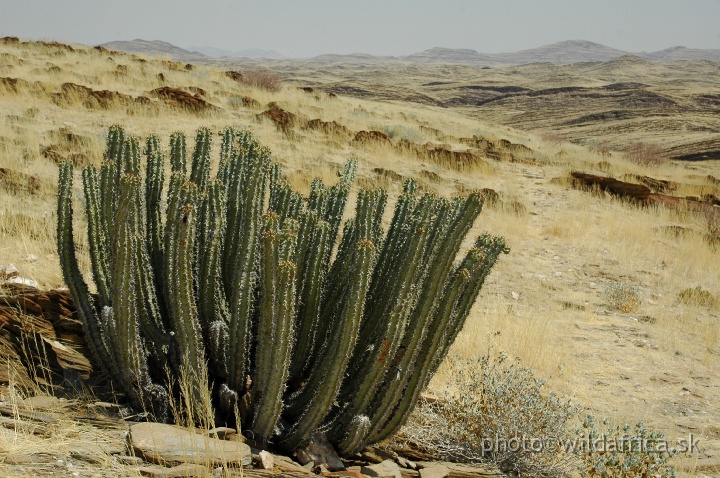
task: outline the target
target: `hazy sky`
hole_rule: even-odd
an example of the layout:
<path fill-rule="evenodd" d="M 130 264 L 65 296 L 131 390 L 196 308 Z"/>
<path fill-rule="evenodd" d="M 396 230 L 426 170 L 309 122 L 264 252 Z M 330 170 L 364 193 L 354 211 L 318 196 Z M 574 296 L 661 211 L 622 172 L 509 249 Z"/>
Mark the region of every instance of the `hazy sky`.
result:
<path fill-rule="evenodd" d="M 226 0 L 210 1 L 188 0 L 122 0 L 110 2 L 99 0 L 0 0 L 0 36 L 17 36 L 24 39 L 45 39 L 94 45 L 115 40 L 164 40 L 182 47 L 209 46 L 231 50 L 254 48 L 272 49 L 291 57 L 307 57 L 327 53 L 345 53 L 360 52 L 383 55 L 403 55 L 435 47 L 468 48 L 487 53 L 516 51 L 564 40 L 582 39 L 633 52 L 658 50 L 679 45 L 694 48 L 720 48 L 720 0 L 352 0 Z"/>

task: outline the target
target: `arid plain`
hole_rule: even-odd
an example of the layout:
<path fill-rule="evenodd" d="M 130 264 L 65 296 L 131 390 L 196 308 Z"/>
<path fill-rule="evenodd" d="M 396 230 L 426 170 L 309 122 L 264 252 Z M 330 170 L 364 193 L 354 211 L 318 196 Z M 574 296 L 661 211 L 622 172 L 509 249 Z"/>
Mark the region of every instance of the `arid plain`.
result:
<path fill-rule="evenodd" d="M 405 178 L 415 178 L 422 187 L 446 195 L 491 188 L 474 235 L 484 230 L 504 236 L 512 250 L 496 265 L 451 353 L 469 357 L 502 351 L 519 358 L 562 397 L 572 399 L 594 416 L 620 423 L 641 421 L 673 440 L 694 434 L 702 453 L 674 458 L 680 476 L 720 475 L 720 256 L 720 63 L 707 61 L 653 62 L 630 56 L 607 62 L 564 65 L 538 64 L 485 68 L 380 62 L 222 60 L 188 63 L 88 47 L 0 40 L 0 264 L 14 263 L 22 276 L 37 281 L 42 288 L 63 287 L 55 246 L 55 201 L 58 161 L 69 159 L 79 166 L 101 162 L 106 128 L 116 123 L 142 138 L 154 132 L 166 140 L 177 129 L 191 136 L 200 125 L 218 129 L 230 125 L 249 128 L 283 167 L 291 182 L 306 192 L 313 177 L 331 179 L 349 157 L 359 159 L 359 184 L 387 187 L 392 207 Z M 684 199 L 677 207 L 637 204 L 603 192 L 577 189 L 568 176 L 575 170 L 640 184 L 640 177 L 668 181 L 670 196 L 696 198 L 701 212 L 688 211 Z M 253 70 L 273 71 L 282 81 L 274 93 L 239 82 L 228 71 L 246 72 Z M 640 164 L 624 151 L 639 141 L 659 148 L 651 164 Z M 634 292 L 637 303 L 627 308 L 613 301 L 612 292 L 620 288 Z M 442 367 L 429 390 L 441 393 L 448 375 Z"/>

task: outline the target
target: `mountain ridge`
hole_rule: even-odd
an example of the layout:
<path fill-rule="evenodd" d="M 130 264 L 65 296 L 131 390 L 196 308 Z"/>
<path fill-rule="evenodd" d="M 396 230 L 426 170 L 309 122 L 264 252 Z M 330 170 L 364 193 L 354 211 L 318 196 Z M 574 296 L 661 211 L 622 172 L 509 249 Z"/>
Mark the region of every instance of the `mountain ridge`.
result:
<path fill-rule="evenodd" d="M 692 49 L 681 46 L 677 46 L 653 52 L 631 52 L 613 48 L 600 44 L 584 40 L 566 40 L 529 49 L 504 53 L 483 53 L 470 49 L 458 49 L 437 47 L 412 54 L 402 58 L 409 59 L 423 63 L 447 63 L 467 65 L 476 65 L 480 63 L 486 63 L 490 66 L 495 65 L 514 65 L 549 62 L 555 64 L 568 64 L 575 63 L 609 61 L 625 56 L 635 56 L 646 60 L 658 61 L 702 60 L 720 61 L 720 49 Z"/>
<path fill-rule="evenodd" d="M 483 67 L 519 65 L 534 63 L 551 63 L 559 65 L 586 62 L 601 62 L 614 60 L 626 56 L 634 56 L 644 60 L 663 62 L 690 60 L 699 60 L 720 61 L 720 49 L 699 49 L 676 46 L 652 52 L 628 52 L 585 40 L 568 40 L 514 52 L 498 53 L 483 53 L 473 49 L 437 47 L 403 56 L 382 56 L 358 52 L 349 54 L 328 53 L 308 58 L 286 58 L 276 51 L 256 48 L 234 51 L 211 47 L 190 47 L 198 51 L 191 51 L 160 40 L 149 41 L 137 39 L 130 41 L 117 41 L 109 42 L 99 45 L 110 49 L 134 53 L 169 55 L 178 60 L 187 61 L 199 60 L 203 61 L 226 57 L 258 58 L 289 61 L 298 60 L 326 63 L 343 62 L 376 64 L 374 63 L 399 62 L 414 64 L 447 64 Z"/>
<path fill-rule="evenodd" d="M 157 40 L 151 40 L 135 39 L 130 41 L 114 41 L 108 42 L 98 45 L 107 49 L 129 53 L 137 53 L 151 55 L 170 55 L 174 60 L 190 61 L 208 58 L 202 53 L 187 50 L 165 41 Z"/>

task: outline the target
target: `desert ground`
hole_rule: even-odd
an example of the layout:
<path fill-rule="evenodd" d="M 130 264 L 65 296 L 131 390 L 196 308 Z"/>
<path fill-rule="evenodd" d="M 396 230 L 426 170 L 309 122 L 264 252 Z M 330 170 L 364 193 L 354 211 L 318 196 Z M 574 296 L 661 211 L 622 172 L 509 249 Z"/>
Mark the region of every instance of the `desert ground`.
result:
<path fill-rule="evenodd" d="M 349 158 L 359 159 L 359 185 L 379 185 L 389 189 L 390 211 L 405 178 L 414 178 L 424 188 L 446 196 L 486 188 L 497 192 L 497 200 L 487 202 L 471 236 L 487 231 L 504 236 L 512 251 L 494 269 L 451 353 L 462 358 L 503 351 L 534 370 L 550 390 L 581 405 L 584 412 L 619 423 L 641 422 L 672 440 L 694 434 L 701 452 L 672 459 L 679 476 L 720 476 L 720 269 L 720 216 L 717 212 L 720 193 L 720 63 L 701 61 L 664 64 L 629 58 L 592 64 L 507 66 L 484 70 L 469 67 L 333 65 L 281 62 L 187 64 L 76 45 L 2 40 L 0 48 L 0 264 L 14 264 L 22 277 L 34 280 L 42 290 L 63 287 L 55 246 L 55 201 L 58 161 L 71 160 L 78 166 L 101 163 L 107 127 L 118 123 L 141 138 L 155 132 L 166 140 L 177 129 L 191 137 L 198 127 L 244 126 L 269 148 L 294 186 L 307 192 L 314 176 L 330 180 Z M 696 198 L 705 209 L 638 204 L 600 191 L 575 188 L 568 175 L 575 170 L 637 183 L 640 176 L 671 182 L 669 196 Z M 278 91 L 269 91 L 236 80 L 226 71 L 263 70 L 276 72 L 281 79 Z M 638 141 L 660 148 L 650 165 L 639 163 L 624 151 Z M 441 367 L 428 392 L 441 394 L 449 379 L 448 367 Z M 0 455 L 28 445 L 0 437 Z M 616 300 L 617 289 L 632 292 L 632 304 Z M 0 464 L 0 475 L 21 476 L 12 466 Z M 78 214 L 78 248 L 86 247 Z"/>

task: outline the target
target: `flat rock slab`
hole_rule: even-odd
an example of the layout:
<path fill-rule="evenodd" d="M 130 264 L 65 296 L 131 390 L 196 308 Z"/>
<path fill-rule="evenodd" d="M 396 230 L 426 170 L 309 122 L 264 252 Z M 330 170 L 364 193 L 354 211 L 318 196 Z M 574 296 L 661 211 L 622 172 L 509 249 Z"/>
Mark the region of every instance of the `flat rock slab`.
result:
<path fill-rule="evenodd" d="M 93 454 L 87 453 L 80 451 L 74 451 L 70 453 L 70 457 L 76 460 L 84 461 L 84 462 L 92 464 L 100 464 L 104 462 L 104 459 L 101 457 Z"/>
<path fill-rule="evenodd" d="M 392 454 L 386 451 L 376 447 L 369 447 L 362 452 L 361 457 L 371 463 L 380 463 L 386 460 L 394 460 L 396 457 Z"/>
<path fill-rule="evenodd" d="M 181 478 L 204 477 L 208 475 L 209 470 L 204 466 L 197 464 L 186 463 L 171 468 L 149 467 L 140 467 L 138 470 L 142 476 L 146 476 L 160 478 Z"/>
<path fill-rule="evenodd" d="M 346 470 L 344 471 L 325 472 L 320 475 L 325 477 L 336 478 L 368 478 L 359 471 L 355 470 Z"/>
<path fill-rule="evenodd" d="M 418 468 L 416 464 L 412 461 L 400 456 L 396 457 L 396 462 L 403 468 L 414 470 Z"/>
<path fill-rule="evenodd" d="M 9 416 L 7 417 L 24 419 L 49 424 L 57 423 L 58 420 L 48 415 L 37 412 L 19 409 L 16 409 L 9 405 L 3 404 L 0 407 L 0 415 Z"/>
<path fill-rule="evenodd" d="M 131 465 L 138 466 L 142 464 L 143 462 L 143 458 L 132 456 L 118 455 L 114 457 L 118 463 L 126 465 Z"/>
<path fill-rule="evenodd" d="M 502 477 L 507 477 L 496 466 L 488 465 L 474 465 L 449 462 L 418 462 L 417 465 L 422 468 L 431 468 L 440 465 L 446 467 L 449 471 L 448 478 L 469 478 Z"/>
<path fill-rule="evenodd" d="M 0 458 L 0 462 L 9 465 L 41 464 L 52 463 L 56 462 L 56 458 L 50 455 L 45 454 L 27 453 L 13 453 Z"/>
<path fill-rule="evenodd" d="M 436 465 L 420 469 L 419 473 L 421 478 L 446 478 L 450 475 L 450 470 L 445 466 L 441 464 Z"/>
<path fill-rule="evenodd" d="M 418 471 L 413 469 L 401 468 L 401 473 L 403 478 L 419 478 L 420 476 Z"/>
<path fill-rule="evenodd" d="M 67 402 L 64 402 L 53 396 L 41 395 L 30 397 L 22 400 L 21 405 L 23 408 L 30 409 L 39 409 L 50 410 L 57 409 L 64 406 L 68 404 Z"/>
<path fill-rule="evenodd" d="M 130 441 L 135 453 L 141 456 L 148 461 L 165 465 L 177 465 L 187 463 L 197 464 L 209 466 L 226 464 L 247 465 L 251 464 L 251 451 L 249 446 L 239 441 L 226 441 L 197 434 L 179 427 L 156 423 L 140 423 L 130 427 Z"/>
<path fill-rule="evenodd" d="M 121 405 L 113 403 L 101 401 L 100 401 L 92 403 L 94 407 L 103 408 L 105 409 L 117 411 L 121 409 L 122 407 Z"/>
<path fill-rule="evenodd" d="M 8 465 L 20 465 L 34 463 L 33 455 L 22 453 L 17 453 L 13 454 L 5 455 L 1 462 Z"/>
<path fill-rule="evenodd" d="M 236 435 L 237 433 L 236 429 L 232 428 L 224 427 L 218 427 L 208 430 L 207 435 L 213 438 L 217 438 L 223 440 L 228 440 L 232 436 Z M 242 439 L 238 441 L 243 441 Z"/>
<path fill-rule="evenodd" d="M 362 474 L 375 478 L 402 478 L 401 469 L 398 464 L 393 461 L 388 459 L 376 464 L 362 467 L 361 470 Z"/>
<path fill-rule="evenodd" d="M 114 452 L 120 453 L 125 451 L 96 439 L 95 442 L 83 442 L 72 444 L 68 447 L 69 454 L 72 458 L 93 464 L 99 464 L 104 463 L 108 460 L 108 456 Z M 94 438 L 88 437 L 88 441 Z"/>
<path fill-rule="evenodd" d="M 303 474 L 292 472 L 282 472 L 260 469 L 248 469 L 244 468 L 240 470 L 228 469 L 222 470 L 222 472 L 218 475 L 223 478 L 306 478 L 308 474 Z"/>
<path fill-rule="evenodd" d="M 313 474 L 311 471 L 293 462 L 289 459 L 283 459 L 284 457 L 277 455 L 273 455 L 274 469 L 279 470 L 284 473 L 301 474 Z"/>

